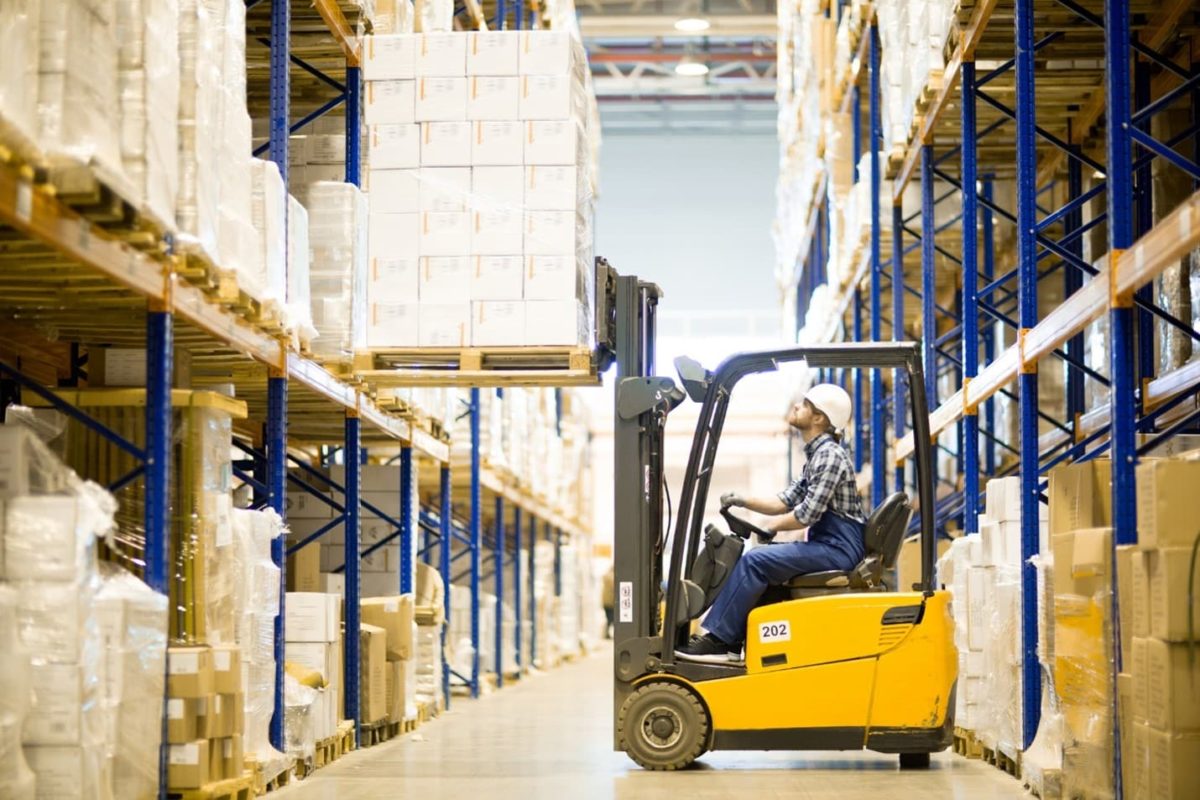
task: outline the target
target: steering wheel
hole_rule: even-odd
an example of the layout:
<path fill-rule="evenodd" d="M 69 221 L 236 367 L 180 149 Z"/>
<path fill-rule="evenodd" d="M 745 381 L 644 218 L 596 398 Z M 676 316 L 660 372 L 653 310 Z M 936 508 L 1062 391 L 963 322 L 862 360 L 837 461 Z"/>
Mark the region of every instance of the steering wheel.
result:
<path fill-rule="evenodd" d="M 765 530 L 733 514 L 730 506 L 724 506 L 720 509 L 720 513 L 728 525 L 732 533 L 742 539 L 748 539 L 752 534 L 758 536 L 761 540 L 768 541 L 772 540 L 776 534 Z"/>

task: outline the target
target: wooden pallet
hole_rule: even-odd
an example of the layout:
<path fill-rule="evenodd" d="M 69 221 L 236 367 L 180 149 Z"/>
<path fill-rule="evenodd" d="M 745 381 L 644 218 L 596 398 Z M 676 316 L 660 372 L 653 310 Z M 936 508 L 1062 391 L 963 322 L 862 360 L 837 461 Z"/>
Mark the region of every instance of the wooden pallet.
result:
<path fill-rule="evenodd" d="M 1052 770 L 1043 770 L 1036 774 L 1026 774 L 1023 778 L 1024 786 L 1036 797 L 1046 800 L 1062 800 L 1062 777 L 1061 770 Z"/>
<path fill-rule="evenodd" d="M 339 757 L 348 753 L 355 749 L 355 727 L 353 721 L 349 720 L 344 720 L 338 724 L 339 753 Z"/>
<path fill-rule="evenodd" d="M 268 775 L 263 772 L 263 766 L 252 758 L 247 758 L 246 763 L 247 769 L 252 772 L 255 795 L 262 796 L 268 792 L 275 791 L 289 784 L 293 776 L 294 766 L 289 764 L 275 775 Z"/>
<path fill-rule="evenodd" d="M 255 796 L 255 779 L 253 773 L 247 772 L 240 777 L 211 783 L 196 789 L 168 790 L 167 797 L 171 800 L 249 800 Z"/>
<path fill-rule="evenodd" d="M 94 164 L 77 162 L 60 162 L 48 167 L 45 173 L 47 182 L 60 202 L 75 211 L 81 216 L 137 249 L 154 252 L 165 252 L 171 228 L 167 221 L 160 220 L 130 199 L 131 190 L 119 176 L 111 175 Z"/>
<path fill-rule="evenodd" d="M 401 727 L 402 723 L 385 720 L 360 727 L 360 747 L 367 747 L 376 746 L 394 738 L 402 733 Z"/>
<path fill-rule="evenodd" d="M 985 745 L 982 749 L 981 757 L 983 761 L 1018 779 L 1021 779 L 1021 757 L 1018 751 L 1015 756 L 1005 753 L 1002 749 L 990 747 Z"/>
<path fill-rule="evenodd" d="M 953 747 L 955 753 L 969 759 L 977 759 L 982 758 L 983 752 L 983 748 L 982 744 L 975 735 L 974 732 L 963 728 L 955 728 Z"/>
<path fill-rule="evenodd" d="M 440 699 L 435 702 L 418 703 L 418 721 L 423 724 L 431 721 L 439 716 L 443 710 L 443 701 Z"/>
<path fill-rule="evenodd" d="M 436 348 L 406 348 L 366 351 L 356 354 L 353 365 L 355 376 L 374 386 L 434 386 L 457 385 L 486 386 L 593 385 L 600 381 L 595 371 L 596 363 L 593 352 L 586 348 L 566 346 L 560 347 Z"/>

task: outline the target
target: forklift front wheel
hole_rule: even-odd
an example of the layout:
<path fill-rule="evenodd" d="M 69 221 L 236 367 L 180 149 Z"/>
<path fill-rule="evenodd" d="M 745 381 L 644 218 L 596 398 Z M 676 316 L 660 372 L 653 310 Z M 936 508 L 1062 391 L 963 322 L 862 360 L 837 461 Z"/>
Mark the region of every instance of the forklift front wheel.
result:
<path fill-rule="evenodd" d="M 930 753 L 926 752 L 922 753 L 902 753 L 899 755 L 900 767 L 902 770 L 913 769 L 927 769 L 930 767 L 931 759 Z"/>
<path fill-rule="evenodd" d="M 669 682 L 651 682 L 638 687 L 626 700 L 619 711 L 617 723 L 620 746 L 643 768 L 651 770 L 676 770 L 685 768 L 703 753 L 709 738 L 709 719 L 706 711 L 694 694 L 681 685 Z"/>

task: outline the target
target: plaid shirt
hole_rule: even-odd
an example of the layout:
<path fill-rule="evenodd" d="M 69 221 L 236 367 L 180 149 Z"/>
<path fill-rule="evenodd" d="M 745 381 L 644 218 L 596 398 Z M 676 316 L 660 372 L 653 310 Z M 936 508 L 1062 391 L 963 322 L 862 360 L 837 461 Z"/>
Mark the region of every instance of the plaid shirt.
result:
<path fill-rule="evenodd" d="M 866 519 L 862 502 L 857 489 L 854 470 L 847 450 L 828 433 L 823 433 L 805 445 L 806 462 L 801 477 L 777 496 L 792 510 L 798 522 L 810 526 L 818 521 L 827 510 L 857 522 L 865 523 Z"/>

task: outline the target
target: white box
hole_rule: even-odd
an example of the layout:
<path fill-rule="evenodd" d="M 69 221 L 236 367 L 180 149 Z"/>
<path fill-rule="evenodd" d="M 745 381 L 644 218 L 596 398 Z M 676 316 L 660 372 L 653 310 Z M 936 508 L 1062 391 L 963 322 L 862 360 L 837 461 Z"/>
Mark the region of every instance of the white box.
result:
<path fill-rule="evenodd" d="M 470 167 L 441 167 L 439 168 L 423 168 L 420 173 L 420 210 L 435 212 L 459 212 L 468 210 L 468 198 L 471 192 L 472 175 Z"/>
<path fill-rule="evenodd" d="M 340 598 L 329 594 L 305 592 L 287 592 L 285 600 L 285 639 L 289 642 L 333 642 L 337 640 L 340 629 Z"/>
<path fill-rule="evenodd" d="M 421 217 L 419 235 L 419 252 L 421 256 L 445 256 L 470 255 L 471 239 L 470 212 L 422 212 Z"/>
<path fill-rule="evenodd" d="M 471 161 L 472 165 L 518 166 L 523 163 L 525 145 L 524 140 L 524 128 L 519 121 L 482 121 L 474 123 L 474 133 L 472 142 Z"/>
<path fill-rule="evenodd" d="M 570 211 L 530 211 L 525 214 L 524 252 L 528 255 L 574 255 L 577 248 L 576 238 L 577 226 L 575 213 Z"/>
<path fill-rule="evenodd" d="M 576 178 L 577 168 L 573 166 L 526 166 L 525 171 L 525 192 L 524 203 L 527 210 L 574 211 L 577 206 L 577 185 Z"/>
<path fill-rule="evenodd" d="M 32 747 L 24 749 L 24 755 L 36 777 L 36 798 L 54 800 L 90 800 L 97 797 L 96 787 L 103 785 L 107 782 L 109 773 L 107 761 L 96 746 Z"/>
<path fill-rule="evenodd" d="M 523 298 L 524 266 L 522 256 L 475 256 L 470 284 L 470 295 L 473 300 L 519 300 Z"/>
<path fill-rule="evenodd" d="M 362 58 L 362 80 L 369 81 L 413 78 L 415 74 L 416 46 L 419 37 L 409 34 L 377 35 L 363 37 Z"/>
<path fill-rule="evenodd" d="M 558 120 L 539 120 L 525 122 L 524 162 L 528 165 L 548 166 L 557 165 L 574 165 L 579 162 L 581 154 L 580 144 L 582 135 L 579 122 L 575 119 L 562 119 Z"/>
<path fill-rule="evenodd" d="M 516 77 L 490 76 L 476 76 L 469 79 L 467 110 L 467 117 L 471 120 L 510 120 L 517 119 L 519 110 L 519 93 L 520 79 Z"/>
<path fill-rule="evenodd" d="M 59 581 L 73 581 L 82 576 L 91 562 L 93 550 L 91 546 L 92 537 L 79 518 L 77 501 L 70 497 L 48 495 L 12 498 L 0 508 L 4 518 L 0 530 L 3 534 L 3 556 L 0 561 L 10 580 Z"/>
<path fill-rule="evenodd" d="M 317 497 L 306 492 L 289 492 L 286 496 L 286 507 L 287 517 L 289 521 L 305 519 L 306 520 L 327 520 L 333 517 L 332 507 Z M 306 481 L 310 480 L 305 476 Z"/>
<path fill-rule="evenodd" d="M 466 76 L 467 37 L 460 33 L 426 33 L 418 36 L 420 44 L 416 51 L 416 75 L 421 76 Z"/>
<path fill-rule="evenodd" d="M 463 256 L 447 257 L 421 258 L 420 283 L 418 296 L 422 304 L 429 303 L 453 304 L 461 302 L 464 295 L 464 290 L 469 284 L 471 273 L 471 258 Z"/>
<path fill-rule="evenodd" d="M 390 302 L 412 302 L 417 293 L 418 229 L 420 214 L 408 214 L 371 214 L 369 224 L 368 297 L 371 301 Z"/>
<path fill-rule="evenodd" d="M 345 165 L 346 139 L 345 134 L 322 134 L 303 137 L 297 137 L 304 139 L 304 148 L 305 163 L 311 165 Z"/>
<path fill-rule="evenodd" d="M 519 301 L 477 301 L 472 303 L 473 312 L 472 321 L 471 342 L 472 346 L 520 346 L 524 344 L 525 328 L 525 303 Z"/>
<path fill-rule="evenodd" d="M 467 79 L 463 77 L 423 77 L 418 79 L 415 104 L 415 117 L 418 122 L 439 121 L 466 121 L 467 87 Z"/>
<path fill-rule="evenodd" d="M 80 633 L 89 622 L 88 609 L 92 600 L 91 593 L 79 583 L 32 582 L 22 585 L 17 601 L 16 614 L 20 639 L 26 650 L 48 663 L 73 664 L 80 662 L 83 639 Z"/>
<path fill-rule="evenodd" d="M 470 303 L 440 304 L 422 304 L 420 308 L 420 347 L 463 347 L 469 345 L 470 318 L 471 312 Z"/>
<path fill-rule="evenodd" d="M 528 31 L 522 33 L 519 58 L 519 70 L 521 75 L 558 75 L 570 73 L 574 65 L 572 58 L 573 44 L 570 33 L 563 31 Z"/>
<path fill-rule="evenodd" d="M 420 185 L 418 179 L 418 170 L 409 169 L 401 170 L 380 170 L 373 169 L 369 172 L 367 193 L 371 215 L 386 213 L 415 213 L 421 210 L 420 201 Z"/>
<path fill-rule="evenodd" d="M 525 301 L 526 312 L 525 345 L 531 346 L 548 345 L 565 345 L 586 344 L 590 338 L 588 329 L 589 324 L 586 306 L 577 301 L 567 300 L 565 301 Z"/>
<path fill-rule="evenodd" d="M 77 664 L 39 664 L 31 672 L 35 703 L 25 720 L 22 741 L 27 745 L 72 745 L 81 743 L 82 717 L 85 708 L 94 708 L 97 701 L 98 686 L 89 686 L 84 668 Z"/>
<path fill-rule="evenodd" d="M 369 128 L 369 163 L 371 169 L 404 169 L 417 168 L 420 164 L 420 126 L 415 123 L 374 125 Z"/>
<path fill-rule="evenodd" d="M 396 80 L 394 81 L 374 81 L 366 84 L 364 111 L 364 118 L 367 125 L 412 123 L 416 121 L 416 80 Z"/>
<path fill-rule="evenodd" d="M 327 683 L 337 679 L 339 671 L 337 662 L 342 658 L 342 654 L 336 643 L 314 642 L 302 642 L 288 641 L 285 645 L 285 657 L 286 661 L 320 673 L 325 679 Z"/>
<path fill-rule="evenodd" d="M 522 76 L 519 116 L 523 120 L 552 120 L 570 117 L 573 109 L 572 82 L 567 76 L 553 75 Z"/>
<path fill-rule="evenodd" d="M 496 209 L 521 210 L 524 206 L 524 175 L 521 167 L 513 166 L 479 166 L 472 169 L 471 185 L 472 207 L 479 210 Z"/>
<path fill-rule="evenodd" d="M 529 256 L 525 258 L 524 297 L 528 300 L 576 300 L 585 298 L 585 275 L 581 275 L 581 265 L 577 257 L 573 256 Z"/>
<path fill-rule="evenodd" d="M 517 75 L 519 67 L 520 33 L 511 31 L 469 32 L 466 59 L 467 76 L 485 75 Z"/>
<path fill-rule="evenodd" d="M 344 596 L 345 592 L 345 578 L 344 574 L 338 573 L 323 573 L 321 576 L 321 585 L 324 592 L 336 595 L 340 597 Z"/>
<path fill-rule="evenodd" d="M 422 124 L 421 166 L 469 166 L 471 161 L 472 129 L 470 122 L 430 122 Z"/>
<path fill-rule="evenodd" d="M 504 208 L 472 211 L 471 255 L 511 255 L 520 253 L 523 247 L 522 222 L 523 216 L 520 211 Z"/>

